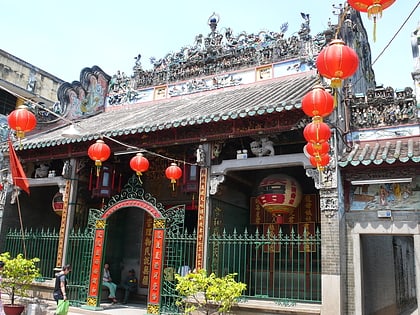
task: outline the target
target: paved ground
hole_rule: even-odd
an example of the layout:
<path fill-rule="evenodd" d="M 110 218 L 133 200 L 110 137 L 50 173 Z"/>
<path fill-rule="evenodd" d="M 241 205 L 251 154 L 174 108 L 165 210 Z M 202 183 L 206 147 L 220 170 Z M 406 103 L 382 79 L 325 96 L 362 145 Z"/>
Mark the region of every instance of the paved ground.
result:
<path fill-rule="evenodd" d="M 146 305 L 142 304 L 125 304 L 127 305 L 119 304 L 113 304 L 105 303 L 101 305 L 102 310 L 90 310 L 79 307 L 70 307 L 68 314 L 69 315 L 81 314 L 88 315 L 126 315 L 143 314 L 147 314 Z M 55 307 L 53 304 L 48 310 L 47 315 L 54 314 Z"/>
<path fill-rule="evenodd" d="M 118 304 L 102 303 L 101 306 L 102 310 L 92 310 L 86 309 L 79 307 L 70 307 L 68 314 L 69 315 L 83 314 L 84 315 L 135 315 L 147 314 L 146 308 L 146 304 Z M 55 301 L 48 301 L 48 304 L 42 303 L 40 307 L 33 305 L 34 306 L 29 305 L 26 310 L 26 315 L 53 315 L 56 308 Z"/>

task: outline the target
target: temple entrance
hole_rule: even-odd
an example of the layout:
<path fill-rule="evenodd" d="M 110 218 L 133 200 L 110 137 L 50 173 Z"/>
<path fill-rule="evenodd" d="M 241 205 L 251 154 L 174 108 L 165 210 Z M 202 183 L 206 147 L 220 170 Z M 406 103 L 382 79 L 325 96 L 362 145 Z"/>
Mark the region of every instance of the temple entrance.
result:
<path fill-rule="evenodd" d="M 167 214 L 173 213 L 175 207 L 165 210 L 162 204 L 156 202 L 156 199 L 149 194 L 144 192 L 144 190 L 141 186 L 137 176 L 133 176 L 124 187 L 120 194 L 112 197 L 106 205 L 101 209 L 90 209 L 89 224 L 92 226 L 94 235 L 94 246 L 91 264 L 88 295 L 85 308 L 96 309 L 100 308 L 103 265 L 106 259 L 110 259 L 109 254 L 106 258 L 106 252 L 111 253 L 107 249 L 107 241 L 110 226 L 114 225 L 112 217 L 128 215 L 133 212 L 140 212 L 138 217 L 142 217 L 141 212 L 145 212 L 149 214 L 152 219 L 152 223 L 150 229 L 150 251 L 148 280 L 147 299 L 147 314 L 160 314 L 161 294 L 162 278 L 166 229 L 170 225 L 176 229 L 183 228 Z M 116 251 L 112 251 L 112 255 L 116 255 L 115 258 L 120 259 L 122 248 Z M 120 233 L 118 229 L 115 229 L 109 233 Z M 111 246 L 117 246 L 116 243 Z"/>

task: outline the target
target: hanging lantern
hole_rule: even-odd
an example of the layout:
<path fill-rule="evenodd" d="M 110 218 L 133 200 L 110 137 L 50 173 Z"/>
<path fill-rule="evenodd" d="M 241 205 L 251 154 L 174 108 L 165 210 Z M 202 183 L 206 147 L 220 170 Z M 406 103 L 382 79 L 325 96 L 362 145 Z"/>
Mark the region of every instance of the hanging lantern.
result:
<path fill-rule="evenodd" d="M 111 151 L 108 145 L 103 142 L 105 141 L 101 140 L 97 140 L 96 142 L 89 147 L 88 152 L 89 157 L 94 161 L 97 169 L 97 176 L 99 176 L 101 164 L 105 161 L 110 157 Z"/>
<path fill-rule="evenodd" d="M 64 208 L 64 198 L 62 193 L 58 192 L 54 195 L 54 196 L 52 200 L 52 206 L 53 210 L 57 215 L 61 216 Z"/>
<path fill-rule="evenodd" d="M 302 198 L 302 192 L 299 183 L 293 178 L 284 174 L 272 174 L 261 181 L 258 187 L 258 194 L 257 199 L 258 201 L 264 209 L 276 216 L 280 216 L 283 214 L 288 214 L 298 207 Z"/>
<path fill-rule="evenodd" d="M 376 41 L 376 19 L 382 17 L 382 11 L 391 6 L 396 0 L 348 0 L 349 5 L 358 11 L 367 13 L 369 19 L 373 19 L 374 23 L 373 36 L 374 41 Z"/>
<path fill-rule="evenodd" d="M 305 139 L 309 142 L 315 144 L 320 144 L 329 140 L 331 136 L 331 131 L 329 127 L 326 123 L 322 122 L 322 117 L 318 116 L 315 116 L 312 122 L 307 125 L 304 129 L 303 134 Z"/>
<path fill-rule="evenodd" d="M 130 166 L 133 171 L 135 171 L 141 183 L 141 181 L 140 176 L 141 176 L 143 172 L 147 171 L 149 167 L 149 161 L 144 157 L 142 153 L 137 153 L 130 161 Z"/>
<path fill-rule="evenodd" d="M 331 81 L 330 86 L 334 88 L 338 88 L 342 86 L 342 81 L 351 76 L 356 72 L 358 65 L 358 57 L 355 51 L 351 48 L 345 45 L 344 40 L 336 39 L 331 41 L 329 45 L 323 48 L 317 57 L 316 64 L 318 71 L 322 76 L 332 80 Z"/>
<path fill-rule="evenodd" d="M 13 111 L 9 114 L 7 118 L 9 127 L 16 131 L 16 136 L 20 139 L 24 138 L 26 132 L 28 132 L 34 129 L 37 123 L 35 115 L 27 109 L 27 107 L 23 105 L 20 105 Z"/>
<path fill-rule="evenodd" d="M 329 153 L 330 147 L 328 143 L 329 142 L 317 143 L 312 143 L 310 142 L 305 145 L 304 150 L 305 151 L 307 152 L 309 156 L 314 156 L 318 154 L 321 155 Z"/>
<path fill-rule="evenodd" d="M 302 100 L 302 109 L 305 113 L 307 115 L 311 117 L 318 116 L 324 117 L 329 116 L 332 112 L 334 108 L 334 100 L 333 96 L 329 93 L 320 85 L 315 85 L 313 89 L 304 96 Z"/>
<path fill-rule="evenodd" d="M 171 165 L 165 170 L 165 174 L 168 179 L 170 179 L 172 184 L 173 190 L 175 190 L 175 184 L 178 179 L 182 176 L 182 171 L 180 167 L 178 167 L 176 163 L 171 163 Z"/>
<path fill-rule="evenodd" d="M 312 156 L 310 157 L 310 161 L 311 165 L 318 168 L 318 169 L 322 169 L 326 166 L 327 166 L 330 161 L 330 157 L 329 154 L 325 154 L 321 155 L 317 154 L 318 155 Z"/>

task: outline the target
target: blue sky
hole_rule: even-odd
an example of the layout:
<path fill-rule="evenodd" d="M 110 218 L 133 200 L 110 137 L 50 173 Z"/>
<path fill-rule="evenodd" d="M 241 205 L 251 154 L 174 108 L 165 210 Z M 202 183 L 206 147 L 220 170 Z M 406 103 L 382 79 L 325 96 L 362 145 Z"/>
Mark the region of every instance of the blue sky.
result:
<path fill-rule="evenodd" d="M 26 1 L 21 0 L 2 0 L 1 10 L 6 13 L 0 19 L 0 26 L 2 31 L 0 48 L 68 82 L 78 80 L 82 68 L 97 65 L 110 75 L 120 70 L 130 75 L 135 62 L 134 57 L 141 53 L 143 68 L 150 68 L 149 57 L 163 58 L 168 52 L 178 51 L 182 46 L 192 45 L 197 34 L 209 34 L 207 22 L 210 15 L 215 11 L 220 17 L 218 28 L 231 27 L 235 35 L 243 31 L 250 33 L 257 33 L 262 30 L 279 31 L 282 24 L 288 21 L 289 27 L 286 37 L 298 31 L 303 20 L 299 12 L 309 13 L 311 20 L 311 31 L 313 35 L 325 29 L 329 19 L 336 22 L 337 18 L 333 13 L 332 5 L 343 1 L 317 0 L 295 0 L 291 1 L 269 0 L 252 1 L 234 0 L 191 1 L 187 0 L 171 1 L 167 0 L 155 1 L 127 0 L 112 1 L 86 0 L 59 1 L 53 0 Z M 420 7 L 415 13 L 380 59 L 374 65 L 377 83 L 398 88 L 413 86 L 411 75 L 413 64 L 410 40 L 410 36 L 420 20 Z M 377 21 L 377 41 L 370 40 L 373 61 L 388 43 L 418 2 L 417 0 L 398 0 L 389 8 L 384 10 L 382 19 Z M 368 36 L 372 38 L 372 22 L 363 14 Z"/>

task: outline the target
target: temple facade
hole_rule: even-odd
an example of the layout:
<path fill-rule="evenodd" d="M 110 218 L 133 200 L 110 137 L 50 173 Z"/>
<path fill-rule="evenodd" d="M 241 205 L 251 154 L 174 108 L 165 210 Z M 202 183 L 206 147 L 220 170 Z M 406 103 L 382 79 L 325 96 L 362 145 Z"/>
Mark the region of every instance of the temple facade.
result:
<path fill-rule="evenodd" d="M 110 76 L 97 65 L 81 69 L 80 81 L 62 82 L 57 89 L 58 102 L 47 107 L 26 96 L 25 103 L 37 116 L 37 128 L 22 139 L 15 139 L 14 147 L 28 178 L 29 194 L 15 187 L 9 173 L 4 175 L 3 220 L 0 232 L 0 250 L 39 257 L 45 285 L 49 285 L 55 268 L 67 263 L 73 264 L 70 292 L 72 302 L 85 308 L 100 309 L 103 302 L 102 273 L 104 263 L 110 263 L 113 280 L 120 283 L 128 270 L 134 269 L 139 279 L 136 298 L 146 304 L 149 314 L 178 312 L 175 274 L 204 269 L 219 276 L 235 273 L 237 279 L 248 286 L 235 307 L 237 314 L 249 312 L 311 314 L 396 314 L 417 308 L 419 263 L 415 259 L 419 236 L 417 212 L 419 205 L 418 163 L 420 159 L 420 138 L 416 92 L 411 88 L 398 89 L 376 86 L 367 37 L 359 12 L 346 8 L 341 11 L 336 24 L 316 35 L 310 33 L 309 17 L 303 15 L 301 30 L 286 38 L 287 24 L 278 32 L 263 31 L 255 34 L 234 34 L 230 28 L 219 28 L 220 18 L 216 13 L 208 18 L 209 34 L 198 34 L 193 44 L 154 62 L 151 70 L 143 69 L 139 53 L 131 75 L 120 72 Z M 312 121 L 302 110 L 302 97 L 316 85 L 321 85 L 336 97 L 335 111 L 323 120 L 331 129 L 329 164 L 320 168 L 312 165 L 305 149 L 304 127 Z M 357 52 L 359 59 L 358 71 L 338 89 L 330 89 L 328 80 L 318 74 L 314 61 L 321 50 L 338 36 Z M 108 158 L 92 158 L 93 146 L 107 145 L 111 152 Z M 137 157 L 147 158 L 149 167 L 141 171 L 133 168 L 132 160 Z M 2 168 L 8 168 L 9 160 L 4 158 Z"/>

